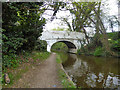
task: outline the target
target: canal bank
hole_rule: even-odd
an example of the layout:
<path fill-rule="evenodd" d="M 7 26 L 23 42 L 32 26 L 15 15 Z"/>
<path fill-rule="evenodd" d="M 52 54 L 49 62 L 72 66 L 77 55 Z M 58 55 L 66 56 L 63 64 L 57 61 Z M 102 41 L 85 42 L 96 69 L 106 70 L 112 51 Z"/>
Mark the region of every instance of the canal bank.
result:
<path fill-rule="evenodd" d="M 71 54 L 63 53 L 59 53 L 60 57 L 62 61 L 62 64 L 64 69 L 71 79 L 76 85 L 77 87 L 88 88 L 117 88 L 119 87 L 119 83 L 118 82 L 120 79 L 119 80 L 120 75 L 118 69 L 119 68 L 118 63 L 119 62 L 118 58 L 112 58 L 114 57 L 109 58 L 101 57 L 88 56 L 80 55 Z"/>
<path fill-rule="evenodd" d="M 57 56 L 56 61 L 58 64 L 58 72 L 59 78 L 64 88 L 76 88 L 76 84 L 72 81 L 68 74 L 63 67 L 62 62 L 62 61 L 59 54 L 57 53 L 56 52 Z"/>

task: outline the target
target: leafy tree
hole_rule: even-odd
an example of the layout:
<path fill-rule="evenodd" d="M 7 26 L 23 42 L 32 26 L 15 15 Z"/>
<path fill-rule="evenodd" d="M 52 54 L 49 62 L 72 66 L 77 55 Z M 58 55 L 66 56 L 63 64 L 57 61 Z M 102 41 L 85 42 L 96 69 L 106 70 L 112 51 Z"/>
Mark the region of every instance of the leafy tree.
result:
<path fill-rule="evenodd" d="M 67 20 L 68 19 L 64 19 L 64 20 L 67 24 L 70 30 L 72 31 L 73 29 L 73 31 L 82 32 L 84 33 L 87 41 L 89 44 L 89 39 L 88 41 L 89 37 L 90 36 L 88 36 L 86 31 L 86 27 L 91 27 L 91 23 L 93 23 L 89 20 L 88 16 L 93 16 L 93 12 L 92 12 L 95 7 L 97 4 L 98 3 L 92 2 L 73 2 L 72 5 L 73 5 L 73 9 L 69 9 L 71 13 L 72 15 L 73 13 L 72 27 L 70 24 Z"/>
<path fill-rule="evenodd" d="M 19 51 L 20 50 L 30 50 L 34 49 L 34 46 L 37 39 L 41 34 L 43 26 L 45 23 L 45 19 L 40 17 L 40 15 L 43 13 L 39 12 L 38 12 L 34 10 L 29 10 L 32 9 L 37 9 L 43 4 L 41 3 L 22 3 L 18 2 L 20 3 L 3 3 L 3 24 L 2 22 L 3 30 L 3 53 L 7 53 L 6 54 L 10 52 L 14 53 Z M 9 14 L 10 13 L 12 14 Z"/>
<path fill-rule="evenodd" d="M 85 26 L 86 27 L 95 27 L 96 31 L 95 30 L 96 34 L 96 40 L 99 40 L 96 42 L 101 42 L 106 52 L 108 52 L 112 55 L 116 55 L 115 56 L 117 55 L 112 51 L 110 49 L 110 45 L 108 41 L 108 37 L 106 33 L 106 29 L 107 30 L 105 26 L 102 18 L 103 16 L 103 11 L 101 10 L 101 6 L 102 6 L 101 2 L 78 2 L 80 3 L 73 2 L 73 9 L 70 10 L 71 13 L 74 14 L 75 18 L 73 20 L 73 30 L 81 32 L 79 31 L 82 31 L 85 35 L 86 39 L 89 45 L 89 41 L 88 38 L 89 38 L 87 34 Z M 101 35 L 99 34 L 102 34 L 102 37 L 100 37 Z M 114 24 L 112 23 L 111 27 Z M 110 21 L 112 22 L 113 22 L 114 21 Z"/>
<path fill-rule="evenodd" d="M 43 2 L 38 3 L 28 2 L 23 3 L 21 2 L 13 2 L 6 3 L 6 2 L 2 4 L 2 22 L 2 28 L 3 34 L 2 32 L 3 40 L 2 38 L 3 43 L 2 43 L 3 61 L 3 66 L 6 65 L 5 67 L 8 67 L 6 66 L 10 65 L 11 59 L 9 58 L 13 58 L 17 53 L 21 53 L 21 51 L 29 51 L 33 50 L 36 42 L 39 36 L 41 36 L 42 31 L 43 27 L 45 24 L 45 19 L 41 17 L 42 14 L 44 10 L 39 10 L 41 5 L 43 5 Z"/>

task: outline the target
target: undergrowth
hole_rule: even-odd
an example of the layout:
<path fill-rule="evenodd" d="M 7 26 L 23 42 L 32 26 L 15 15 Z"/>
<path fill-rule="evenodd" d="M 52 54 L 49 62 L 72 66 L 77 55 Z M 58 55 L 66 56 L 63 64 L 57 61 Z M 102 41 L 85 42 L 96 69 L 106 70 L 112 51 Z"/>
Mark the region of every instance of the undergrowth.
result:
<path fill-rule="evenodd" d="M 45 60 L 49 57 L 50 53 L 49 52 L 45 52 L 33 51 L 35 52 L 22 54 L 20 55 L 12 58 L 14 58 L 14 62 L 13 60 L 12 65 L 9 67 L 4 68 L 6 67 L 4 67 L 2 75 L 2 80 L 1 80 L 4 88 L 5 87 L 10 87 L 21 78 L 23 73 L 25 73 L 29 70 L 32 65 L 36 65 L 35 64 Z M 8 73 L 8 75 L 10 79 L 10 83 L 9 84 L 5 84 L 4 75 L 4 73 Z M 8 60 L 12 61 L 11 59 Z"/>

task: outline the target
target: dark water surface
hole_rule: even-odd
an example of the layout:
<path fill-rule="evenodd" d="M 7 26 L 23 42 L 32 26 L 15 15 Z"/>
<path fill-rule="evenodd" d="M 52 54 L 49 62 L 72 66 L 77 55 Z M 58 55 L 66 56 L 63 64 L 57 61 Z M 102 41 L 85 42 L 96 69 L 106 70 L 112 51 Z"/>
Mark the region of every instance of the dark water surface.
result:
<path fill-rule="evenodd" d="M 118 71 L 120 66 L 118 65 L 120 60 L 120 57 L 119 59 L 117 58 L 105 58 L 101 57 L 87 56 L 82 55 L 78 56 L 74 54 L 70 54 L 60 53 L 61 58 L 63 61 L 63 66 L 64 68 L 71 78 L 76 85 L 77 87 L 88 88 L 116 88 L 120 87 L 120 72 Z"/>

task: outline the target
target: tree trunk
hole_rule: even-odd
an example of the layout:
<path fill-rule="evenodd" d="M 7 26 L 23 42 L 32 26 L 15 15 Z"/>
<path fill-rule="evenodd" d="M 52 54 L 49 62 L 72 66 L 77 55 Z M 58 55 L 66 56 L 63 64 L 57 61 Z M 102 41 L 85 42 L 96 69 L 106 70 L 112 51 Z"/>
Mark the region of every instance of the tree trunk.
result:
<path fill-rule="evenodd" d="M 103 36 L 101 40 L 104 48 L 105 48 L 105 51 L 110 53 L 111 55 L 116 56 L 116 54 L 112 51 L 110 49 L 110 45 L 108 40 L 108 36 L 107 35 L 106 30 L 100 17 L 100 14 L 95 11 L 97 10 L 94 10 L 95 13 L 97 17 L 97 20 L 100 26 L 98 29 L 100 30 L 101 29 L 103 33 Z"/>
<path fill-rule="evenodd" d="M 87 34 L 85 29 L 84 28 L 83 26 L 83 32 L 84 30 L 85 37 L 89 45 L 89 42 Z"/>

